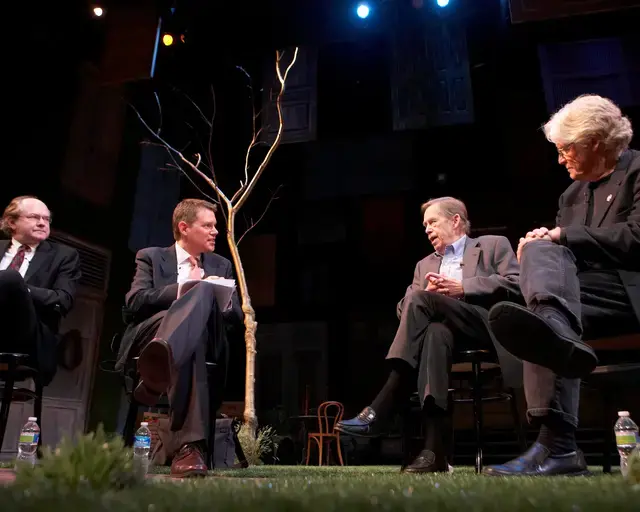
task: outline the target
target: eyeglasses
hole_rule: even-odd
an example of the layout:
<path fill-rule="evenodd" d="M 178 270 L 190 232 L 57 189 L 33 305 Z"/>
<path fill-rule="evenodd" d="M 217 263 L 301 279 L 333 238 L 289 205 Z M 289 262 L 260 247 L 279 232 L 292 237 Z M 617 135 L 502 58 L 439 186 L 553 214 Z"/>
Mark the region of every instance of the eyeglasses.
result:
<path fill-rule="evenodd" d="M 52 221 L 51 216 L 46 215 L 32 214 L 27 214 L 25 215 L 20 215 L 20 217 L 23 217 L 33 221 L 39 222 L 41 220 L 50 225 Z"/>
<path fill-rule="evenodd" d="M 570 143 L 565 145 L 561 147 L 557 147 L 557 149 L 559 156 L 563 158 L 567 158 L 568 154 L 574 146 L 574 143 Z"/>

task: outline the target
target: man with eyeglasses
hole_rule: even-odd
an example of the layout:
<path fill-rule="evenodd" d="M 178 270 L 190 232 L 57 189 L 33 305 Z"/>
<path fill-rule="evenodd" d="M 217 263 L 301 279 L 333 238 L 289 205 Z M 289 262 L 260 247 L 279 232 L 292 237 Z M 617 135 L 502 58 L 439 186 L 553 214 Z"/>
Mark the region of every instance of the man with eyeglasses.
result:
<path fill-rule="evenodd" d="M 0 228 L 11 239 L 0 241 L 0 316 L 4 331 L 0 339 L 0 352 L 28 353 L 32 360 L 28 363 L 39 369 L 44 386 L 51 382 L 57 369 L 56 348 L 60 320 L 72 309 L 77 283 L 81 276 L 79 256 L 76 250 L 68 246 L 47 240 L 50 234 L 51 213 L 45 204 L 34 196 L 21 196 L 13 199 L 6 208 L 0 222 Z"/>
<path fill-rule="evenodd" d="M 171 408 L 171 434 L 164 438 L 164 426 L 159 432 L 164 454 L 168 457 L 174 454 L 170 474 L 176 478 L 205 475 L 207 468 L 203 455 L 210 417 L 214 416 L 222 396 L 228 355 L 226 332 L 227 325 L 240 325 L 243 315 L 235 290 L 228 304 L 217 303 L 213 287 L 201 281 L 223 278 L 233 278 L 233 266 L 229 260 L 214 253 L 216 237 L 216 205 L 200 199 L 184 199 L 174 210 L 172 224 L 175 243 L 169 247 L 153 247 L 140 250 L 136 256 L 136 272 L 125 300 L 128 327 L 123 337 L 118 356 L 117 368 L 122 368 L 129 357 L 139 352 L 138 367 L 140 381 L 134 392 L 134 398 L 140 403 L 155 407 L 161 394 L 167 392 Z M 206 365 L 207 351 L 216 361 L 216 400 L 209 398 Z M 187 291 L 179 294 L 180 286 L 187 282 L 194 285 Z"/>

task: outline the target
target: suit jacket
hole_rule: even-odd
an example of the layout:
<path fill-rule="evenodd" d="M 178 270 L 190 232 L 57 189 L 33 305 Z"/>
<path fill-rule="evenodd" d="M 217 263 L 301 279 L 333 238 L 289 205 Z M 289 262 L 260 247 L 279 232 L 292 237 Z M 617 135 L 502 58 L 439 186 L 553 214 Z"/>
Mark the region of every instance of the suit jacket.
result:
<path fill-rule="evenodd" d="M 617 271 L 630 299 L 631 305 L 640 321 L 640 151 L 627 150 L 621 156 L 614 171 L 604 186 L 606 190 L 604 204 L 595 204 L 595 215 L 592 219 L 591 226 L 585 226 L 588 204 L 588 182 L 574 181 L 560 197 L 556 225 L 562 228 L 560 242 L 571 250 L 576 258 L 578 267 Z"/>
<path fill-rule="evenodd" d="M 487 309 L 499 301 L 523 302 L 519 286 L 519 265 L 509 240 L 502 236 L 486 235 L 475 238 L 467 238 L 463 254 L 463 272 L 462 283 L 465 294 L 464 300 L 470 304 Z M 522 363 L 503 348 L 492 335 L 485 315 L 483 315 L 489 332 L 496 349 L 502 370 L 505 383 L 508 387 L 522 387 Z M 401 316 L 405 300 L 413 291 L 427 289 L 426 273 L 439 271 L 442 258 L 433 253 L 417 263 L 412 284 L 407 288 L 404 298 L 398 303 L 397 310 L 398 317 Z"/>
<path fill-rule="evenodd" d="M 39 244 L 30 263 L 24 278 L 30 292 L 40 326 L 36 342 L 36 361 L 42 376 L 43 384 L 48 384 L 55 374 L 57 367 L 56 350 L 58 342 L 57 336 L 61 319 L 70 311 L 73 305 L 77 284 L 81 276 L 79 255 L 76 249 L 54 242 L 46 240 Z M 11 240 L 1 240 L 0 245 L 0 255 L 4 255 L 10 245 Z"/>
<path fill-rule="evenodd" d="M 166 248 L 158 247 L 145 248 L 139 251 L 136 256 L 136 270 L 131 287 L 125 298 L 125 321 L 128 326 L 123 336 L 118 356 L 116 368 L 122 368 L 134 343 L 137 326 L 145 320 L 162 311 L 168 310 L 172 303 L 177 299 L 178 285 L 177 259 L 175 245 Z M 214 253 L 201 254 L 201 264 L 206 276 L 214 275 L 227 278 L 234 278 L 233 265 L 228 259 Z M 237 293 L 235 291 L 232 298 L 232 307 L 227 311 L 223 313 L 223 318 L 231 325 L 237 326 L 241 323 L 243 316 Z"/>

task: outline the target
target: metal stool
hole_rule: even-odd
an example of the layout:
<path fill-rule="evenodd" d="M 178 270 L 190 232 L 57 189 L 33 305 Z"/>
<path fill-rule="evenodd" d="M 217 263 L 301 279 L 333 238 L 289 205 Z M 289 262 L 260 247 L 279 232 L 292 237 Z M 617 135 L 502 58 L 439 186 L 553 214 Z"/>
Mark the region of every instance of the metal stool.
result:
<path fill-rule="evenodd" d="M 483 463 L 483 441 L 482 437 L 483 423 L 483 403 L 492 402 L 510 402 L 512 415 L 516 429 L 518 441 L 522 451 L 526 451 L 526 440 L 519 412 L 514 389 L 510 389 L 506 392 L 501 392 L 493 395 L 485 396 L 483 392 L 483 378 L 488 377 L 496 377 L 500 375 L 501 371 L 496 359 L 496 355 L 488 350 L 476 349 L 455 352 L 454 357 L 455 363 L 452 368 L 452 377 L 467 378 L 471 381 L 471 398 L 453 398 L 451 402 L 462 404 L 473 404 L 474 426 L 476 441 L 476 460 L 475 469 L 478 474 L 482 471 Z M 470 364 L 470 369 L 465 369 L 464 364 Z M 483 364 L 491 366 L 483 369 Z M 454 388 L 453 392 L 460 391 Z"/>
<path fill-rule="evenodd" d="M 614 398 L 617 389 L 626 384 L 637 386 L 640 382 L 640 363 L 623 363 L 599 366 L 584 380 L 586 385 L 598 390 L 602 393 L 605 410 L 602 416 L 603 420 L 604 436 L 602 449 L 603 455 L 603 473 L 610 473 L 612 466 L 611 460 L 612 450 L 612 446 L 616 444 L 613 426 L 617 415 Z"/>
<path fill-rule="evenodd" d="M 29 355 L 22 353 L 0 353 L 0 381 L 4 383 L 0 389 L 2 392 L 2 403 L 0 409 L 0 450 L 2 446 L 8 422 L 10 407 L 13 401 L 25 402 L 30 400 L 34 400 L 34 415 L 37 419 L 37 423 L 41 428 L 43 387 L 41 381 L 39 372 L 35 369 L 26 365 L 29 360 Z M 19 388 L 15 387 L 15 383 L 25 380 L 28 378 L 33 378 L 36 388 L 34 392 L 27 388 Z M 40 457 L 40 448 L 42 444 L 42 435 L 40 435 L 38 445 L 38 454 Z"/>

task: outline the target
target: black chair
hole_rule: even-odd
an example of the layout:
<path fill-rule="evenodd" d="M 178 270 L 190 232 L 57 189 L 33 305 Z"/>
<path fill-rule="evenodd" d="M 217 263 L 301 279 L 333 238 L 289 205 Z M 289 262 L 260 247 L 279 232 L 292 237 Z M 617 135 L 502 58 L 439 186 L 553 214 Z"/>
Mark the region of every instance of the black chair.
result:
<path fill-rule="evenodd" d="M 604 436 L 602 445 L 603 463 L 603 473 L 611 473 L 612 465 L 611 457 L 613 449 L 612 448 L 616 444 L 614 431 L 613 427 L 617 418 L 616 397 L 617 391 L 626 385 L 637 387 L 640 382 L 640 363 L 621 363 L 598 366 L 585 380 L 584 384 L 599 391 L 602 395 L 605 410 L 602 415 Z"/>
<path fill-rule="evenodd" d="M 471 388 L 454 387 L 449 389 L 449 403 L 452 415 L 455 404 L 471 404 L 473 408 L 476 454 L 475 469 L 476 473 L 481 473 L 483 465 L 483 404 L 491 402 L 510 402 L 512 415 L 519 445 L 522 451 L 526 451 L 526 439 L 514 390 L 510 389 L 490 395 L 485 394 L 484 384 L 501 376 L 501 371 L 495 354 L 488 350 L 476 349 L 475 350 L 455 351 L 451 374 L 451 381 L 467 381 L 471 383 Z M 411 458 L 409 451 L 409 429 L 405 425 L 403 442 L 404 448 L 404 462 L 403 467 L 410 462 Z M 449 447 L 449 460 L 453 460 L 453 438 L 447 439 L 446 443 Z M 420 402 L 417 393 L 412 396 L 412 402 Z M 455 395 L 470 395 L 461 397 Z M 407 416 L 404 421 L 410 421 Z"/>
<path fill-rule="evenodd" d="M 510 388 L 505 391 L 489 395 L 485 395 L 483 384 L 500 376 L 501 372 L 496 355 L 488 350 L 477 349 L 455 352 L 454 357 L 454 364 L 452 370 L 452 380 L 467 380 L 471 382 L 471 390 L 461 388 L 452 390 L 453 396 L 451 400 L 454 404 L 472 404 L 473 408 L 476 449 L 476 460 L 475 467 L 476 473 L 481 473 L 483 465 L 483 404 L 491 402 L 510 402 L 512 416 L 517 436 L 518 443 L 523 453 L 526 449 L 526 439 L 514 390 Z M 456 398 L 455 393 L 464 393 L 464 391 L 470 391 L 470 398 Z"/>
<path fill-rule="evenodd" d="M 34 415 L 37 419 L 37 423 L 41 428 L 43 388 L 39 372 L 35 369 L 28 366 L 29 358 L 28 354 L 18 353 L 0 353 L 0 379 L 2 399 L 2 403 L 0 409 L 0 450 L 3 443 L 8 421 L 11 403 L 14 402 L 26 402 L 34 399 Z M 25 388 L 15 387 L 15 383 L 23 381 L 31 377 L 35 384 L 35 391 Z M 38 455 L 40 457 L 42 441 L 42 433 L 39 438 L 38 447 Z"/>
<path fill-rule="evenodd" d="M 126 364 L 122 373 L 124 390 L 129 402 L 129 406 L 123 431 L 123 438 L 125 446 L 129 447 L 133 445 L 136 428 L 136 421 L 140 406 L 147 407 L 147 406 L 137 403 L 133 396 L 133 392 L 136 388 L 139 382 L 139 375 L 137 371 L 137 364 L 138 358 L 137 356 L 130 359 Z M 214 459 L 213 448 L 215 436 L 215 411 L 209 411 L 213 421 L 209 421 L 209 429 L 207 439 L 207 465 L 209 469 L 213 469 L 214 463 Z M 111 348 L 115 355 L 118 351 L 122 335 L 121 333 L 116 333 L 112 339 Z M 212 375 L 217 367 L 216 363 L 206 361 L 209 382 L 212 382 Z M 168 402 L 161 397 L 160 402 L 155 406 L 158 408 L 168 408 Z M 130 389 L 127 388 L 126 378 L 131 379 L 132 385 Z"/>

